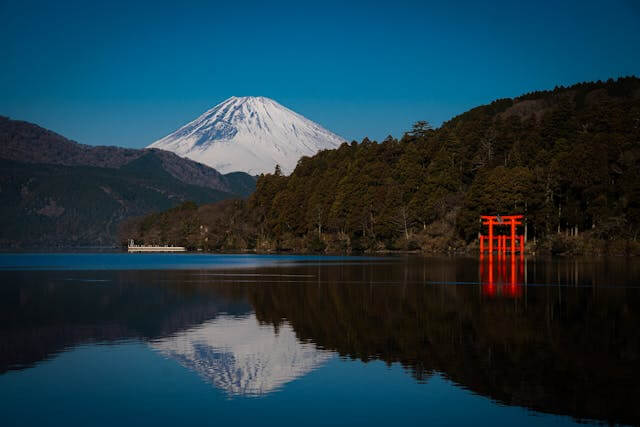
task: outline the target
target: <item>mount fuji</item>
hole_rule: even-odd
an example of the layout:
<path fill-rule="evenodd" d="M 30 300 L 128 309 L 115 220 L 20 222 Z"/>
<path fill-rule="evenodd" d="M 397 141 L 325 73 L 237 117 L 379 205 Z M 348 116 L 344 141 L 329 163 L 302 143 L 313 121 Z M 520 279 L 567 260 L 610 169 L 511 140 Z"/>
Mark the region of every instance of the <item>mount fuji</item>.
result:
<path fill-rule="evenodd" d="M 254 175 L 273 172 L 277 164 L 285 174 L 291 173 L 301 157 L 313 155 L 321 150 L 337 148 L 345 140 L 316 123 L 285 107 L 271 99 L 263 97 L 231 97 L 169 135 L 153 143 L 148 147 L 166 150 L 210 166 L 222 173 L 241 171 Z"/>

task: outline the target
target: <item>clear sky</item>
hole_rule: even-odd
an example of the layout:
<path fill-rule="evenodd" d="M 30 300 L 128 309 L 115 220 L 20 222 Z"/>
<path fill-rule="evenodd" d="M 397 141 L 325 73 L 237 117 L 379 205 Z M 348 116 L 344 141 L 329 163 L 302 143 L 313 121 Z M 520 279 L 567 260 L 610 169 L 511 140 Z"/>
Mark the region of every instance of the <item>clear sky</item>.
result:
<path fill-rule="evenodd" d="M 399 137 L 417 120 L 426 119 L 436 125 L 472 107 L 500 98 L 571 83 L 640 74 L 640 1 L 515 1 L 361 2 L 339 1 L 303 2 L 253 1 L 196 2 L 186 1 L 121 2 L 0 0 L 0 115 L 34 122 L 82 143 L 142 147 L 171 132 L 229 96 L 268 96 L 350 140 L 368 136 L 379 141 L 389 134 Z"/>

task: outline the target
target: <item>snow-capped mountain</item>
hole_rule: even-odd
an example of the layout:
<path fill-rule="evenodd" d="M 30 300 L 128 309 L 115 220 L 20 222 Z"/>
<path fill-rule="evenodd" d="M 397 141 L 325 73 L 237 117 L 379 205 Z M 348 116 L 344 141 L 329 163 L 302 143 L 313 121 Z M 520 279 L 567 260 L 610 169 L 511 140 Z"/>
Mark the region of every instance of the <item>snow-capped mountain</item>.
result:
<path fill-rule="evenodd" d="M 331 357 L 333 353 L 318 349 L 313 343 L 303 343 L 298 340 L 292 327 L 286 322 L 281 325 L 276 333 L 272 325 L 261 325 L 253 314 L 245 317 L 222 316 L 193 328 L 151 343 L 151 347 L 184 366 L 196 372 L 207 381 L 231 395 L 259 396 L 275 391 L 285 384 L 319 367 Z"/>
<path fill-rule="evenodd" d="M 336 148 L 345 140 L 314 122 L 290 110 L 271 99 L 263 97 L 231 97 L 169 135 L 153 143 L 149 147 L 163 149 L 208 165 L 223 173 L 242 171 L 255 175 L 262 173 L 272 173 L 277 163 L 285 174 L 292 172 L 301 156 L 312 156 L 320 150 Z"/>

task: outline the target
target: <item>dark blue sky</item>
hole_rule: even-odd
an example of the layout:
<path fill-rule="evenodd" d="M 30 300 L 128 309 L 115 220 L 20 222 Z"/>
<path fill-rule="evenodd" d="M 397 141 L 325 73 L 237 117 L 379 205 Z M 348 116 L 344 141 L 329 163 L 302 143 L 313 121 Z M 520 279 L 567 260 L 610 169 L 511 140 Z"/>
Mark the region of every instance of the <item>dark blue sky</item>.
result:
<path fill-rule="evenodd" d="M 34 122 L 83 143 L 144 147 L 230 96 L 260 95 L 270 97 L 350 140 L 368 136 L 379 140 L 390 134 L 399 137 L 415 120 L 425 119 L 437 124 L 476 105 L 538 89 L 640 73 L 640 1 L 562 1 L 433 2 L 279 2 L 275 1 L 175 2 L 85 2 L 0 0 L 0 114 Z"/>

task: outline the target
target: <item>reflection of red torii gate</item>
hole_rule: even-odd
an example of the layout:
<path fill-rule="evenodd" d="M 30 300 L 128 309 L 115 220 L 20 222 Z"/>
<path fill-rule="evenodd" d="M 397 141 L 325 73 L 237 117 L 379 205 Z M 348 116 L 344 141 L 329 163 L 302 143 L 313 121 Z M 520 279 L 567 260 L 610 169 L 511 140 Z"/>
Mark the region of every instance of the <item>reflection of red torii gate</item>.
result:
<path fill-rule="evenodd" d="M 515 254 L 518 250 L 520 254 L 524 254 L 524 235 L 516 235 L 516 227 L 522 224 L 523 215 L 512 215 L 498 216 L 481 216 L 484 225 L 488 226 L 488 236 L 479 234 L 480 244 L 480 252 L 482 255 L 485 251 L 485 241 L 489 244 L 486 249 L 490 255 L 494 252 L 494 240 L 497 244 L 496 247 L 498 254 L 506 255 L 507 251 L 507 243 L 510 242 L 510 253 Z M 510 226 L 511 233 L 510 237 L 503 235 L 494 236 L 494 226 Z M 516 248 L 516 240 L 519 240 L 519 248 Z"/>
<path fill-rule="evenodd" d="M 496 261 L 492 255 L 485 259 L 481 253 L 479 265 L 479 276 L 483 294 L 490 297 L 495 297 L 499 296 L 506 297 L 517 297 L 521 296 L 526 286 L 526 273 L 525 260 L 524 256 L 517 257 L 512 254 L 509 258 L 505 257 L 499 257 Z M 510 263 L 507 262 L 510 258 Z"/>

